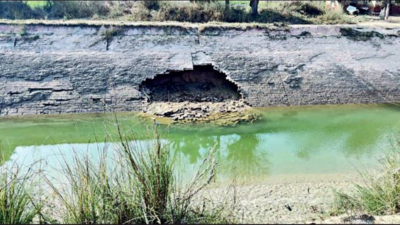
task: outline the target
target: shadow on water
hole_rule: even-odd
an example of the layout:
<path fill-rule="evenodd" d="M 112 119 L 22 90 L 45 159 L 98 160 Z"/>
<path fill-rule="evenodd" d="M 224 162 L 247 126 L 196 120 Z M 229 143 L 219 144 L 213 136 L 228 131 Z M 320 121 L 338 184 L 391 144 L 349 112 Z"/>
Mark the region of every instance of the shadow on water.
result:
<path fill-rule="evenodd" d="M 384 107 L 388 109 L 392 110 L 396 112 L 400 112 L 400 103 L 386 103 L 381 105 L 383 106 L 381 107 Z"/>

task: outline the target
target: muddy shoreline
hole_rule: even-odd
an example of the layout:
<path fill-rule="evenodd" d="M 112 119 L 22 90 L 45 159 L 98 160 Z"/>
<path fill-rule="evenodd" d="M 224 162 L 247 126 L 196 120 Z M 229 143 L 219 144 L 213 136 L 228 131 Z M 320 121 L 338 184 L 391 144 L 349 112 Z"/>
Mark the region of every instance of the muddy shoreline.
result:
<path fill-rule="evenodd" d="M 221 184 L 215 185 L 203 191 L 202 195 L 212 202 L 218 203 L 226 200 L 227 207 L 232 207 L 235 194 L 236 202 L 234 209 L 234 213 L 240 223 L 287 224 L 316 223 L 323 223 L 331 218 L 329 215 L 334 198 L 333 190 L 344 192 L 348 192 L 352 189 L 354 182 L 361 182 L 356 174 L 347 175 L 341 174 L 312 174 L 310 175 L 298 175 L 276 176 L 268 178 L 263 181 L 249 182 L 239 182 L 228 184 Z"/>

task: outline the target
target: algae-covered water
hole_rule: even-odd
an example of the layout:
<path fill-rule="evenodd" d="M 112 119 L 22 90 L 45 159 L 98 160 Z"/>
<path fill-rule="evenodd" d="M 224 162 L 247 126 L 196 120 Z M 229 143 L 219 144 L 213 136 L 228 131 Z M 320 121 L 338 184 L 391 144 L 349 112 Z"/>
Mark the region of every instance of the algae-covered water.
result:
<path fill-rule="evenodd" d="M 262 115 L 262 119 L 252 124 L 244 124 L 233 127 L 221 127 L 209 125 L 175 125 L 170 126 L 158 125 L 164 143 L 170 143 L 173 149 L 181 156 L 177 166 L 185 172 L 200 162 L 209 149 L 215 145 L 217 149 L 218 172 L 220 177 L 240 177 L 248 179 L 285 175 L 332 174 L 348 174 L 360 168 L 370 168 L 376 164 L 376 159 L 388 149 L 394 136 L 399 135 L 400 125 L 400 105 L 347 105 L 267 108 L 258 109 Z M 116 117 L 125 130 L 133 131 L 142 141 L 146 142 L 146 127 L 151 127 L 151 123 L 138 117 L 133 113 L 119 113 L 115 114 L 84 114 L 8 117 L 0 119 L 0 139 L 3 153 L 9 160 L 27 164 L 44 157 L 54 164 L 58 164 L 57 153 L 68 155 L 74 152 L 95 152 L 105 144 L 116 139 Z"/>

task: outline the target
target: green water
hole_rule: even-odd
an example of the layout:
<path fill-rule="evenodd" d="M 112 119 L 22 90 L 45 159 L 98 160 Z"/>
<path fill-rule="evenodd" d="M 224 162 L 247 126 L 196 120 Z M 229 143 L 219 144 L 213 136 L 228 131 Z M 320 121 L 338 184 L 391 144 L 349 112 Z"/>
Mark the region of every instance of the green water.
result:
<path fill-rule="evenodd" d="M 355 171 L 355 166 L 362 165 L 366 167 L 373 166 L 377 159 L 390 145 L 391 138 L 399 134 L 400 124 L 400 105 L 341 105 L 337 106 L 288 107 L 259 109 L 262 114 L 262 119 L 252 124 L 245 124 L 234 127 L 223 127 L 199 125 L 159 126 L 163 138 L 182 156 L 178 166 L 184 171 L 198 164 L 209 149 L 216 145 L 219 175 L 227 177 L 236 176 L 251 178 L 278 175 L 317 174 L 345 174 Z M 68 154 L 73 149 L 77 151 L 92 151 L 95 147 L 94 142 L 101 143 L 116 139 L 115 114 L 76 114 L 72 115 L 33 116 L 1 118 L 0 123 L 0 138 L 3 154 L 15 161 L 23 158 L 27 161 L 48 156 L 57 151 Z M 146 132 L 146 127 L 151 126 L 148 122 L 136 117 L 134 113 L 120 113 L 116 116 L 125 129 L 139 134 L 142 138 Z"/>

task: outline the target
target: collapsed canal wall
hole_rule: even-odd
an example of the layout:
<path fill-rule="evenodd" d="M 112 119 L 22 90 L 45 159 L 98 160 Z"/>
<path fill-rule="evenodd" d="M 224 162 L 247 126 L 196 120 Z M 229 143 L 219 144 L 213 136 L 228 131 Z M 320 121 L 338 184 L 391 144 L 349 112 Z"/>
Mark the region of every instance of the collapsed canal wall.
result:
<path fill-rule="evenodd" d="M 193 70 L 194 66 L 210 65 L 217 71 L 226 75 L 226 79 L 238 86 L 239 94 L 253 107 L 331 104 L 400 102 L 400 28 L 375 28 L 352 25 L 329 26 L 306 25 L 285 27 L 263 26 L 216 25 L 118 24 L 111 25 L 89 24 L 51 24 L 41 23 L 21 24 L 10 22 L 0 22 L 0 115 L 63 113 L 142 110 L 145 95 L 139 88 L 142 83 L 159 75 L 178 71 Z"/>

